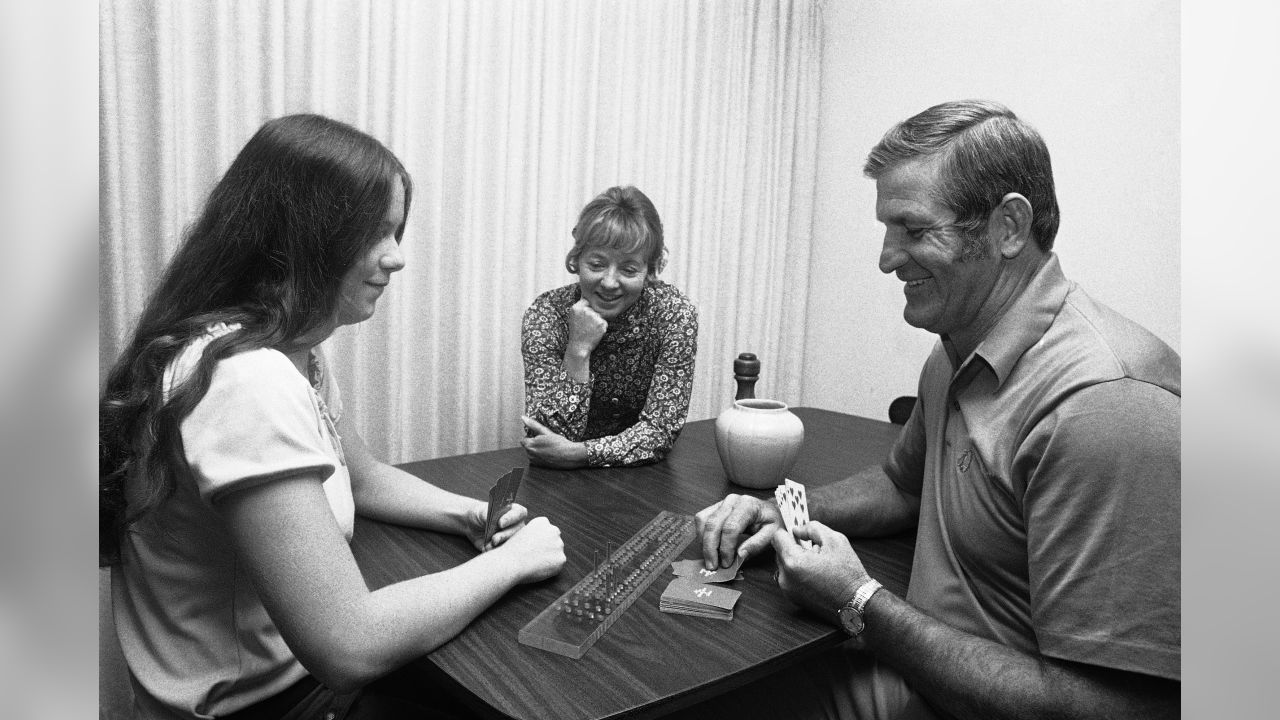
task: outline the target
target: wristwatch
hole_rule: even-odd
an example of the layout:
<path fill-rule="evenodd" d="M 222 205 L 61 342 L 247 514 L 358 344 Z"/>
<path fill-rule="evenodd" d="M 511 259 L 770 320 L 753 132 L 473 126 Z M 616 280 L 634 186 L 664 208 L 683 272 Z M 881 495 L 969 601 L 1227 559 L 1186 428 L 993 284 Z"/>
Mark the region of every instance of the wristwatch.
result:
<path fill-rule="evenodd" d="M 838 616 L 843 630 L 852 637 L 856 637 L 865 629 L 864 614 L 866 605 L 875 592 L 882 588 L 881 582 L 868 578 L 857 590 L 852 598 L 838 610 Z"/>

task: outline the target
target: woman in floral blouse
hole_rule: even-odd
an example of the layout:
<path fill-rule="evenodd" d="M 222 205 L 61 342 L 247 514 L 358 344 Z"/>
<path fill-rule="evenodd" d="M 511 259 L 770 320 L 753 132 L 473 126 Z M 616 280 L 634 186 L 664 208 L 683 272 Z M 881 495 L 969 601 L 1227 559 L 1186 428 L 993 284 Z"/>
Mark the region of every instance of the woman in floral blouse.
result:
<path fill-rule="evenodd" d="M 636 187 L 611 187 L 585 206 L 572 233 L 575 243 L 566 258 L 566 269 L 578 276 L 578 282 L 545 293 L 536 298 L 523 317 L 522 348 L 525 370 L 527 436 L 522 442 L 532 463 L 560 468 L 634 465 L 663 459 L 686 421 L 697 345 L 697 310 L 677 288 L 656 279 L 666 262 L 660 217 L 650 200 Z"/>

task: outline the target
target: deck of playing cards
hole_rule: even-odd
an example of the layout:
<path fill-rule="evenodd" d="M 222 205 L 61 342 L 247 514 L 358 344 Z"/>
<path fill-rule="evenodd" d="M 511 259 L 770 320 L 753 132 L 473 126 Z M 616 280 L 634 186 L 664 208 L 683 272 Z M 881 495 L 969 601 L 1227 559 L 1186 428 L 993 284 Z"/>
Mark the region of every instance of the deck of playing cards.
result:
<path fill-rule="evenodd" d="M 742 577 L 739 571 L 744 559 L 739 555 L 730 567 L 707 570 L 702 559 L 687 559 L 671 563 L 673 573 L 677 576 L 667 587 L 661 597 L 659 609 L 664 612 L 697 616 L 723 620 L 732 620 L 734 605 L 742 592 L 722 587 L 713 586 L 708 583 L 721 583 L 733 581 Z"/>
<path fill-rule="evenodd" d="M 783 483 L 775 488 L 775 497 L 786 528 L 789 532 L 808 523 L 809 519 L 806 494 L 804 486 L 789 479 L 785 479 Z M 808 540 L 799 540 L 803 547 L 810 548 L 813 544 Z"/>
<path fill-rule="evenodd" d="M 498 529 L 500 519 L 510 508 L 514 501 L 524 472 L 522 468 L 514 468 L 501 477 L 490 490 L 485 530 L 483 541 L 487 545 Z"/>
<path fill-rule="evenodd" d="M 728 621 L 733 619 L 733 608 L 741 592 L 720 586 L 703 583 L 691 577 L 676 577 L 665 589 L 660 600 L 659 609 L 663 612 L 690 615 Z"/>

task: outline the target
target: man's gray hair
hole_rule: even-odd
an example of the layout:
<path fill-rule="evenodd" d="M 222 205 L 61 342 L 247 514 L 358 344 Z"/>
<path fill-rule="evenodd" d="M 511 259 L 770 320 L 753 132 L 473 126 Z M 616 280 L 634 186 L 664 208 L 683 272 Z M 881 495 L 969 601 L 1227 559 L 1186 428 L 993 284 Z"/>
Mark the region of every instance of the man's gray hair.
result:
<path fill-rule="evenodd" d="M 876 179 L 906 161 L 936 155 L 941 158 L 938 200 L 957 215 L 957 224 L 970 236 L 983 230 L 990 213 L 1007 193 L 1016 192 L 1027 198 L 1033 211 L 1032 236 L 1045 252 L 1052 248 L 1059 223 L 1059 212 L 1048 149 L 1038 132 L 1002 104 L 981 100 L 963 100 L 936 105 L 894 126 L 869 153 L 863 171 L 868 178 Z"/>

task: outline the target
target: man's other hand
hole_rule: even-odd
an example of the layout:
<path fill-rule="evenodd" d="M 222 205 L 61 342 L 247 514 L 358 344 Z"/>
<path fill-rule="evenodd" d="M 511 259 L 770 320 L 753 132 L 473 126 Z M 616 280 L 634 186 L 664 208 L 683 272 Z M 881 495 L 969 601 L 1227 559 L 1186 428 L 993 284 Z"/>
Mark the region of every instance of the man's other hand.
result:
<path fill-rule="evenodd" d="M 844 535 L 816 521 L 811 521 L 790 533 L 780 527 L 772 535 L 772 544 L 777 555 L 779 586 L 792 601 L 828 621 L 837 621 L 836 611 L 855 595 L 857 590 L 869 577 L 861 561 Z M 812 547 L 806 549 L 797 541 L 806 539 L 812 541 Z"/>
<path fill-rule="evenodd" d="M 696 513 L 697 530 L 702 542 L 704 563 L 708 569 L 731 566 L 735 559 L 735 553 L 747 559 L 767 547 L 775 530 L 782 527 L 782 517 L 777 507 L 773 503 L 750 496 L 731 494 L 721 501 Z M 746 539 L 742 540 L 742 535 L 750 535 Z"/>

